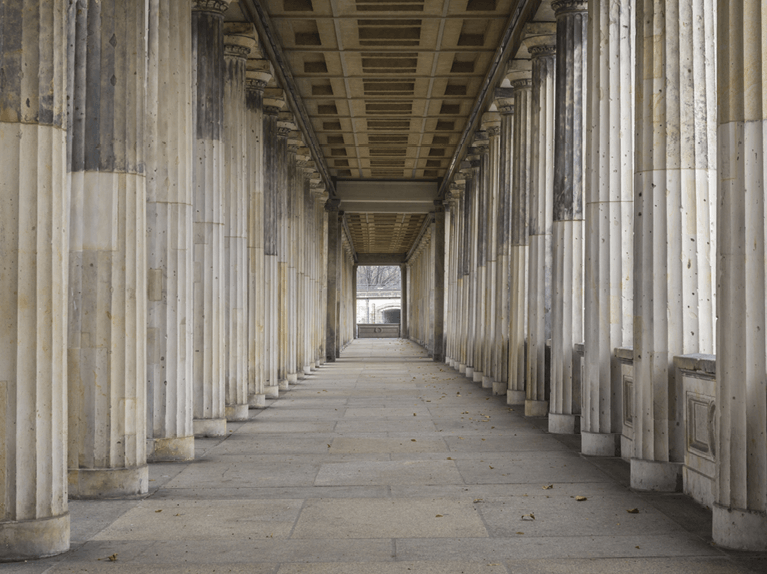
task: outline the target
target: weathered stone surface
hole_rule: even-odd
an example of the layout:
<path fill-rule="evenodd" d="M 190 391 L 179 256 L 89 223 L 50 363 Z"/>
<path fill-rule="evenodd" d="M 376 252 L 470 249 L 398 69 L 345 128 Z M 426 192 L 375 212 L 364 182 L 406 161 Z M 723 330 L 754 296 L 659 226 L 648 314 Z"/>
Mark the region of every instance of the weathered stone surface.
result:
<path fill-rule="evenodd" d="M 0 83 L 0 223 L 0 411 L 0 556 L 0 561 L 25 560 L 58 554 L 69 550 L 69 518 L 67 500 L 67 378 L 67 275 L 70 196 L 67 182 L 66 115 L 66 81 L 67 11 L 64 1 L 25 1 L 5 4 L 0 24 L 0 68 L 3 74 Z"/>
<path fill-rule="evenodd" d="M 71 498 L 109 497 L 144 493 L 148 490 L 146 460 L 147 291 L 145 125 L 146 47 L 146 4 L 138 0 L 110 1 L 78 7 L 73 44 L 74 84 L 69 88 L 74 109 L 72 128 L 69 293 L 68 366 L 67 370 L 69 415 L 68 440 L 69 494 Z"/>

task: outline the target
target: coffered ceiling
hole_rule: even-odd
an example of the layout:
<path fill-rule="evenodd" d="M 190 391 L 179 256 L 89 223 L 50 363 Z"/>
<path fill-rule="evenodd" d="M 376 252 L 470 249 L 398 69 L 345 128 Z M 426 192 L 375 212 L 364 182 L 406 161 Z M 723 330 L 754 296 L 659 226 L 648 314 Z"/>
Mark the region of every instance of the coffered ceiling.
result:
<path fill-rule="evenodd" d="M 392 179 L 436 179 L 444 177 L 506 27 L 516 0 L 263 0 L 262 5 L 268 14 L 332 176 L 339 178 Z"/>

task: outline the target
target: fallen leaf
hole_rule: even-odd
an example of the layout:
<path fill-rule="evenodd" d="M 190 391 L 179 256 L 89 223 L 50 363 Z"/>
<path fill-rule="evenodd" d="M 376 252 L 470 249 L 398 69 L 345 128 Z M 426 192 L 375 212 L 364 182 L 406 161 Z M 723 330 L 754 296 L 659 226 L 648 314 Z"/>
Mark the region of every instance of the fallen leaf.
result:
<path fill-rule="evenodd" d="M 117 559 L 117 553 L 113 554 L 108 557 L 109 561 L 115 562 Z"/>
<path fill-rule="evenodd" d="M 481 498 L 474 499 L 473 503 L 479 503 L 484 502 L 482 498 Z"/>
<path fill-rule="evenodd" d="M 443 517 L 443 515 L 439 514 L 438 514 L 434 517 L 439 518 Z"/>
<path fill-rule="evenodd" d="M 576 496 L 575 499 L 577 501 L 586 501 L 587 499 L 587 497 L 583 496 Z"/>
<path fill-rule="evenodd" d="M 546 485 L 548 486 L 543 486 L 542 489 L 545 490 L 553 489 L 553 485 Z"/>
<path fill-rule="evenodd" d="M 452 457 L 447 457 L 447 460 L 453 460 Z"/>
<path fill-rule="evenodd" d="M 417 417 L 416 413 L 413 413 L 414 418 L 416 415 Z"/>
<path fill-rule="evenodd" d="M 494 467 L 493 466 L 489 466 L 490 469 L 494 469 Z"/>
<path fill-rule="evenodd" d="M 631 509 L 627 509 L 627 513 L 634 514 L 638 514 L 639 512 L 638 508 L 633 508 Z"/>
<path fill-rule="evenodd" d="M 523 532 L 519 532 L 519 531 L 515 533 L 518 535 L 522 535 L 525 533 Z"/>
<path fill-rule="evenodd" d="M 417 442 L 416 439 L 411 439 L 411 442 Z"/>
<path fill-rule="evenodd" d="M 156 510 L 155 513 L 159 513 L 163 511 L 160 509 L 161 510 Z"/>
<path fill-rule="evenodd" d="M 535 517 L 533 513 L 528 514 L 524 515 L 520 518 L 524 521 L 534 521 L 535 519 Z"/>

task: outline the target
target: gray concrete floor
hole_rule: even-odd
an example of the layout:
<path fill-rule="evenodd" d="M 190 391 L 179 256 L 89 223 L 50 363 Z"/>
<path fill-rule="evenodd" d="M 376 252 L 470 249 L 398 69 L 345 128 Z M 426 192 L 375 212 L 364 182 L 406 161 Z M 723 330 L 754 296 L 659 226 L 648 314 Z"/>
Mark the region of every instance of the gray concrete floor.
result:
<path fill-rule="evenodd" d="M 3 572 L 41 573 L 45 572 L 343 574 L 608 573 L 627 572 L 712 574 L 767 571 L 767 554 L 725 552 L 710 543 L 710 512 L 683 496 L 638 494 L 627 488 L 628 468 L 622 460 L 585 458 L 578 454 L 578 437 L 548 435 L 544 419 L 530 419 L 443 364 L 431 362 L 420 347 L 402 340 L 358 340 L 345 350 L 340 361 L 325 366 L 244 423 L 230 425 L 230 435 L 222 440 L 198 439 L 195 462 L 150 465 L 150 495 L 132 500 L 71 501 L 72 551 L 56 558 L 0 567 Z"/>

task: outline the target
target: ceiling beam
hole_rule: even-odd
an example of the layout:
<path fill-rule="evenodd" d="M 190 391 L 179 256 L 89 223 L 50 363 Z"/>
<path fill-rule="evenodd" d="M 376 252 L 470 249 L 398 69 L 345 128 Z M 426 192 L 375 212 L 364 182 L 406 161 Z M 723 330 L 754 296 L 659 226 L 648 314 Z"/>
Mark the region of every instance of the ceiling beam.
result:
<path fill-rule="evenodd" d="M 358 253 L 358 257 L 357 264 L 367 266 L 377 266 L 400 265 L 405 263 L 405 254 L 403 253 L 398 254 L 378 253 Z"/>

